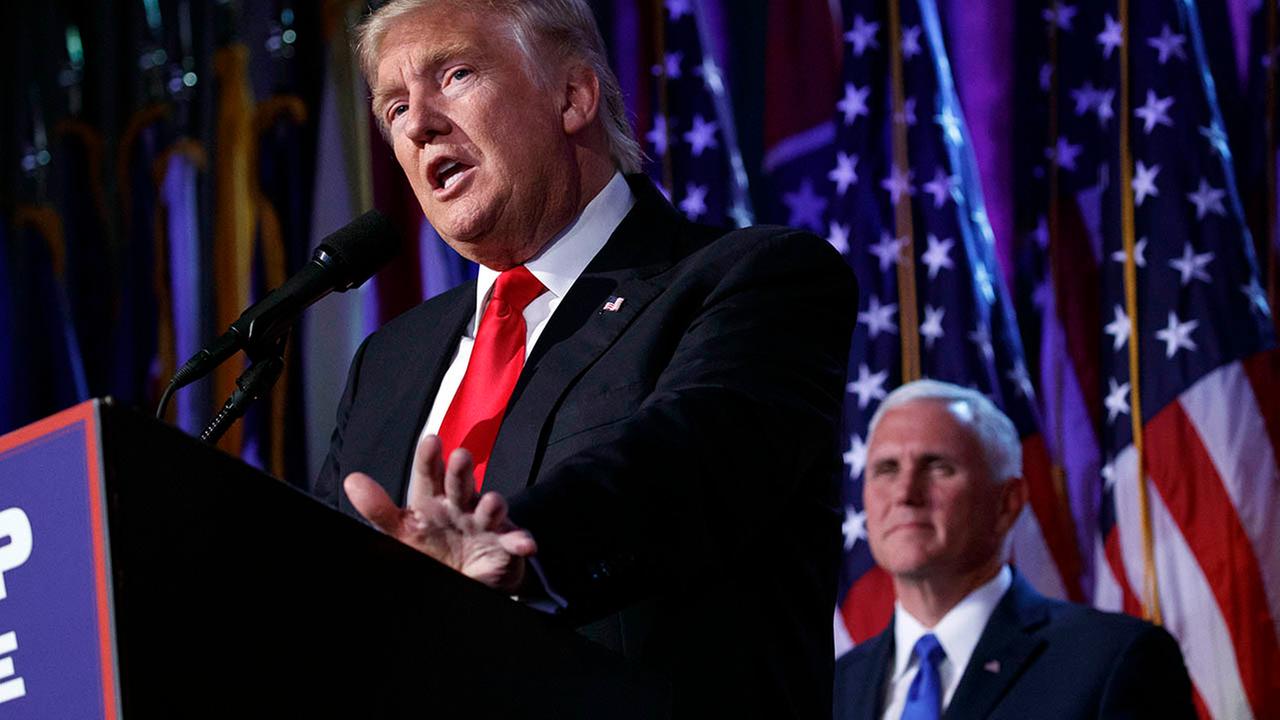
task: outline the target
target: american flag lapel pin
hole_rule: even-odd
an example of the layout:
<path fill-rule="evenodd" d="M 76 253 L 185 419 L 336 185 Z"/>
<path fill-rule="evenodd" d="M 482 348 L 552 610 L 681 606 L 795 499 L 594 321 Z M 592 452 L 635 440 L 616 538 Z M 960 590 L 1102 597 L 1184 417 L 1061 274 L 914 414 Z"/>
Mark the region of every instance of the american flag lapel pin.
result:
<path fill-rule="evenodd" d="M 997 660 L 992 660 L 987 662 L 983 666 L 984 670 L 991 673 L 995 674 L 999 674 L 1001 666 L 1000 662 Z"/>
<path fill-rule="evenodd" d="M 623 304 L 625 298 L 618 296 L 610 296 L 599 312 L 617 312 Z"/>

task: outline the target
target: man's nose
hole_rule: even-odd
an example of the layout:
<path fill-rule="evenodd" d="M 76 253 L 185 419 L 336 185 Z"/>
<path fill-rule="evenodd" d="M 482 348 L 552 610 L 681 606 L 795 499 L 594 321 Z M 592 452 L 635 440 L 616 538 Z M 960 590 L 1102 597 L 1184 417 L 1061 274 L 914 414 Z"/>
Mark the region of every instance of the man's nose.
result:
<path fill-rule="evenodd" d="M 429 102 L 418 100 L 410 103 L 405 120 L 405 131 L 407 136 L 418 145 L 430 144 L 436 137 L 448 134 L 451 130 L 451 124 L 446 116 Z"/>
<path fill-rule="evenodd" d="M 909 505 L 916 506 L 925 504 L 927 496 L 928 479 L 925 467 L 909 466 L 899 476 L 895 484 L 895 498 L 898 502 Z"/>

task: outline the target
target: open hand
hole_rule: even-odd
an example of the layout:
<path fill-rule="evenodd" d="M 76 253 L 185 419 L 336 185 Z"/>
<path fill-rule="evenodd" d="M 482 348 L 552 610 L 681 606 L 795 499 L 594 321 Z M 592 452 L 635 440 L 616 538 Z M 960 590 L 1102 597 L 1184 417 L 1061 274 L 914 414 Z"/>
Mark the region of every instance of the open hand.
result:
<path fill-rule="evenodd" d="M 351 473 L 344 479 L 344 488 L 354 507 L 366 518 L 385 533 L 478 581 L 503 592 L 514 592 L 523 580 L 526 559 L 537 551 L 532 535 L 509 522 L 506 500 L 495 491 L 476 497 L 471 454 L 461 447 L 452 453 L 446 467 L 441 443 L 435 435 L 426 435 L 415 450 L 409 496 L 404 509 L 397 507 L 380 485 L 365 473 Z"/>

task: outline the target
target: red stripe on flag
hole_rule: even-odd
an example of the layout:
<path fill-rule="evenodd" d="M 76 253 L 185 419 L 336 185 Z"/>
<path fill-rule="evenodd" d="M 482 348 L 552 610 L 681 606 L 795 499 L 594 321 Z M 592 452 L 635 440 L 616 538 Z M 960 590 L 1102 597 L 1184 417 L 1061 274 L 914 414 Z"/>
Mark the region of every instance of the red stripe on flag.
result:
<path fill-rule="evenodd" d="M 1214 464 L 1180 402 L 1170 403 L 1147 424 L 1147 458 L 1150 476 L 1205 575 L 1231 635 L 1243 686 L 1257 718 L 1280 717 L 1280 661 L 1280 644 L 1274 631 L 1261 573 L 1249 539 Z"/>
<path fill-rule="evenodd" d="M 1050 469 L 1050 462 L 1041 434 L 1029 436 L 1023 440 L 1023 473 L 1028 485 L 1031 508 L 1035 515 L 1047 548 L 1051 554 L 1068 599 L 1079 602 L 1084 600 L 1080 579 L 1083 565 L 1069 516 L 1054 487 Z"/>
<path fill-rule="evenodd" d="M 1101 310 L 1098 289 L 1101 283 L 1102 270 L 1094 259 L 1089 231 L 1074 195 L 1069 195 L 1060 203 L 1059 226 L 1056 243 L 1050 245 L 1050 262 L 1054 272 L 1055 310 L 1065 338 L 1066 348 L 1084 399 L 1084 404 L 1095 428 L 1102 425 L 1104 389 L 1099 366 L 1101 333 L 1097 330 L 1105 324 L 1103 313 L 1110 317 L 1110 309 Z"/>
<path fill-rule="evenodd" d="M 1267 428 L 1272 448 L 1276 458 L 1276 466 L 1280 468 L 1280 349 L 1254 354 L 1242 363 L 1254 393 L 1258 407 Z"/>
<path fill-rule="evenodd" d="M 1118 528 L 1114 525 L 1104 540 L 1104 554 L 1111 572 L 1122 593 L 1122 608 L 1125 613 L 1137 617 L 1143 617 L 1143 609 L 1140 602 L 1129 583 L 1124 564 L 1122 551 L 1120 545 Z"/>
<path fill-rule="evenodd" d="M 842 617 L 852 639 L 858 645 L 886 629 L 892 616 L 893 604 L 895 596 L 891 578 L 882 568 L 875 566 L 856 581 L 845 596 L 840 608 Z"/>
<path fill-rule="evenodd" d="M 1193 681 L 1192 686 L 1192 699 L 1197 715 L 1204 720 L 1214 720 L 1214 719 Z"/>

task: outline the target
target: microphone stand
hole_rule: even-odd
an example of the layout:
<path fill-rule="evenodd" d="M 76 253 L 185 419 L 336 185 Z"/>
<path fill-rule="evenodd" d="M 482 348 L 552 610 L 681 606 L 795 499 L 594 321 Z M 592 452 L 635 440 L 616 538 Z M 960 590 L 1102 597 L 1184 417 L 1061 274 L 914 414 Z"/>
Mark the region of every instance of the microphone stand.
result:
<path fill-rule="evenodd" d="M 236 380 L 237 388 L 233 391 L 221 410 L 213 417 L 200 435 L 201 439 L 212 444 L 217 442 L 233 423 L 245 414 L 250 404 L 257 401 L 267 394 L 278 379 L 284 368 L 284 353 L 288 335 L 284 333 L 270 343 L 265 352 L 260 350 L 248 352 L 252 363 Z"/>

